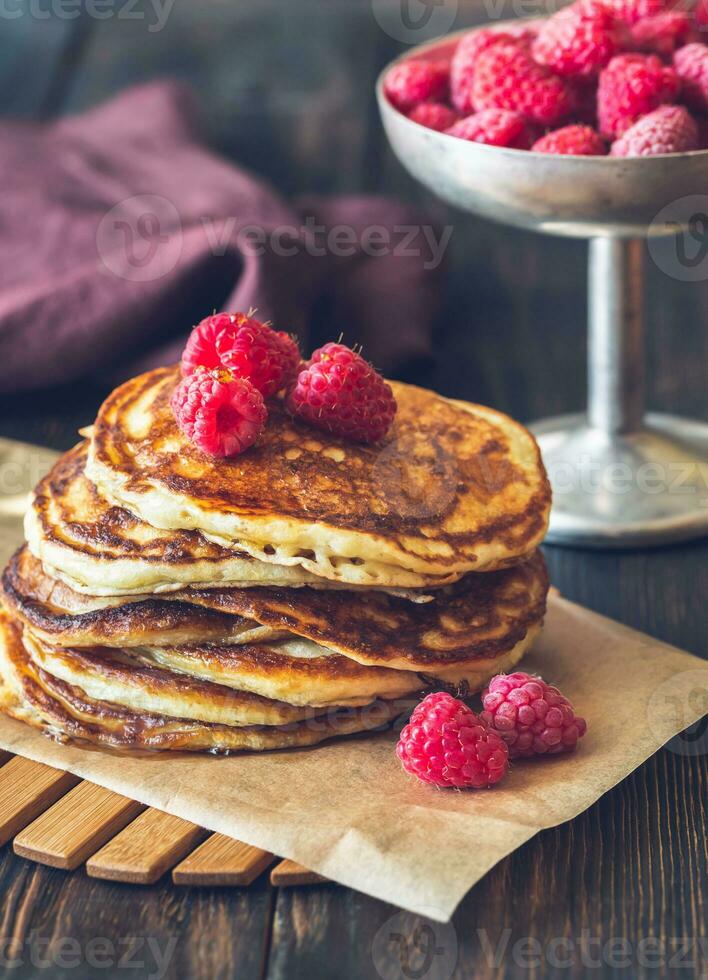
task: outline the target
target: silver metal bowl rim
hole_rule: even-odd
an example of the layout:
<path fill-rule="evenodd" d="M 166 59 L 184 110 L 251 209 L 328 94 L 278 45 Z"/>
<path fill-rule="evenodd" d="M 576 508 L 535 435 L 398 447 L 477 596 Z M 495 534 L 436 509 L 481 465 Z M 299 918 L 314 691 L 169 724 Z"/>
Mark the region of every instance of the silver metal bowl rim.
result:
<path fill-rule="evenodd" d="M 453 140 L 460 144 L 467 144 L 469 156 L 479 152 L 517 158 L 521 155 L 535 159 L 541 158 L 548 161 L 549 156 L 553 156 L 559 161 L 563 161 L 562 166 L 626 166 L 630 160 L 632 165 L 651 167 L 656 165 L 656 161 L 664 161 L 668 159 L 695 158 L 708 155 L 708 149 L 650 156 L 622 157 L 583 155 L 553 154 L 507 147 L 498 147 L 487 144 L 464 140 L 446 133 L 430 129 L 412 120 L 394 106 L 388 99 L 384 92 L 384 80 L 389 70 L 395 65 L 415 58 L 424 53 L 463 36 L 484 29 L 497 29 L 506 24 L 517 24 L 525 19 L 538 20 L 538 16 L 527 18 L 510 18 L 490 24 L 483 24 L 473 28 L 466 28 L 440 36 L 412 48 L 387 64 L 379 74 L 376 84 L 376 94 L 381 114 L 389 114 L 405 121 L 405 125 L 429 132 L 434 140 L 439 138 L 441 142 Z"/>

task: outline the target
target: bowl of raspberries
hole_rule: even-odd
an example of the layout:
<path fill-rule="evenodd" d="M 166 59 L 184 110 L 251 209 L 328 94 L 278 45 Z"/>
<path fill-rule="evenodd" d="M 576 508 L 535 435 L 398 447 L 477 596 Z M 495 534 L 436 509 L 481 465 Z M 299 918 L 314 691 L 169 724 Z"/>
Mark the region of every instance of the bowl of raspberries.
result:
<path fill-rule="evenodd" d="M 465 140 L 527 151 L 565 155 L 630 157 L 689 152 L 708 148 L 708 44 L 708 2 L 686 10 L 686 0 L 670 5 L 660 0 L 578 0 L 548 18 L 510 22 L 463 33 L 442 56 L 406 58 L 389 69 L 384 78 L 384 93 L 393 106 L 417 124 Z"/>
<path fill-rule="evenodd" d="M 708 0 L 577 0 L 549 17 L 499 22 L 452 35 L 414 50 L 384 69 L 377 92 L 383 120 L 392 147 L 407 168 L 445 199 L 491 217 L 554 232 L 589 236 L 606 233 L 643 234 L 660 208 L 677 197 L 702 190 L 708 166 Z"/>

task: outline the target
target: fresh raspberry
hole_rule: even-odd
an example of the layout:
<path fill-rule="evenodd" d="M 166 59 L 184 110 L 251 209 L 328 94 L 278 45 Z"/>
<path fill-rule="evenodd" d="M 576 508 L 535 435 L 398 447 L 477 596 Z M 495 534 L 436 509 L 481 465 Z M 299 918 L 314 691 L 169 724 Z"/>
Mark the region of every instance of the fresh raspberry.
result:
<path fill-rule="evenodd" d="M 635 24 L 641 20 L 654 17 L 662 13 L 677 0 L 595 0 L 598 4 L 612 13 L 617 20 L 629 25 Z"/>
<path fill-rule="evenodd" d="M 472 103 L 476 111 L 491 108 L 502 108 L 519 112 L 528 119 L 545 126 L 553 126 L 569 115 L 573 106 L 572 92 L 567 82 L 544 66 L 536 64 L 526 48 L 510 42 L 501 42 L 480 53 L 477 59 L 472 84 Z"/>
<path fill-rule="evenodd" d="M 454 124 L 458 119 L 458 115 L 454 110 L 443 104 L 431 102 L 432 103 L 423 103 L 415 107 L 409 114 L 409 118 L 413 121 L 428 128 L 441 132 L 446 130 Z"/>
<path fill-rule="evenodd" d="M 545 21 L 532 46 L 533 57 L 540 64 L 545 65 L 560 75 L 567 76 L 594 77 L 618 51 L 620 39 L 618 29 L 613 16 L 601 7 L 575 5 L 557 13 Z"/>
<path fill-rule="evenodd" d="M 693 43 L 687 45 L 676 52 L 673 59 L 676 70 L 683 83 L 683 96 L 686 102 L 697 110 L 704 112 L 708 111 L 708 46 L 701 43 Z"/>
<path fill-rule="evenodd" d="M 432 101 L 445 101 L 448 87 L 449 65 L 445 62 L 422 60 L 407 60 L 395 66 L 388 72 L 384 84 L 384 90 L 390 102 L 402 112 L 407 113 L 420 103 Z"/>
<path fill-rule="evenodd" d="M 607 154 L 607 147 L 604 140 L 592 127 L 581 125 L 571 125 L 550 132 L 534 143 L 531 149 L 538 152 L 567 155 L 598 156 Z"/>
<path fill-rule="evenodd" d="M 428 783 L 443 787 L 472 788 L 491 787 L 503 778 L 508 768 L 508 750 L 504 739 L 487 728 L 467 705 L 444 692 L 428 694 L 414 710 L 408 723 L 402 730 L 396 751 L 405 771 Z"/>
<path fill-rule="evenodd" d="M 192 443 L 208 455 L 220 457 L 234 456 L 242 452 L 254 443 L 264 428 L 267 417 L 267 411 L 262 395 L 251 382 L 243 378 L 235 378 L 227 371 L 220 369 L 214 371 L 200 370 L 183 378 L 173 393 L 171 406 L 178 425 Z"/>
<path fill-rule="evenodd" d="M 610 156 L 623 157 L 653 156 L 663 154 L 685 152 L 698 149 L 700 145 L 699 131 L 695 121 L 683 106 L 664 106 L 643 117 L 611 145 Z"/>
<path fill-rule="evenodd" d="M 668 11 L 657 15 L 641 20 L 631 27 L 629 42 L 632 48 L 637 50 L 666 56 L 670 56 L 676 49 L 687 42 L 693 33 L 693 24 L 691 16 L 686 11 Z"/>
<path fill-rule="evenodd" d="M 536 33 L 536 28 L 522 23 L 517 25 L 509 25 L 507 29 L 499 30 L 488 28 L 474 31 L 464 35 L 459 42 L 451 59 L 450 72 L 450 95 L 453 106 L 462 114 L 469 114 L 472 110 L 472 81 L 477 57 L 487 48 L 502 41 L 523 45 L 533 39 Z"/>
<path fill-rule="evenodd" d="M 575 715 L 573 707 L 558 689 L 549 685 L 539 677 L 522 672 L 516 672 L 508 675 L 499 674 L 491 680 L 482 697 L 483 709 L 479 718 L 506 741 L 511 759 L 573 751 L 587 729 L 585 720 Z"/>
<path fill-rule="evenodd" d="M 181 369 L 183 375 L 189 375 L 199 368 L 212 369 L 223 368 L 229 371 L 236 377 L 248 379 L 265 397 L 270 397 L 293 380 L 300 362 L 300 354 L 296 342 L 284 332 L 273 330 L 270 326 L 242 313 L 230 314 L 216 314 L 202 320 L 192 332 L 182 355 Z"/>
<path fill-rule="evenodd" d="M 503 109 L 487 109 L 462 119 L 446 131 L 448 135 L 471 141 L 496 146 L 520 149 L 529 149 L 532 139 L 528 124 L 520 113 Z"/>
<path fill-rule="evenodd" d="M 357 353 L 340 343 L 329 343 L 314 352 L 310 360 L 300 372 L 287 400 L 288 409 L 296 416 L 316 427 L 354 441 L 369 443 L 378 441 L 388 432 L 397 409 L 392 389 L 368 362 Z"/>
<path fill-rule="evenodd" d="M 674 69 L 665 65 L 657 55 L 629 54 L 617 55 L 600 74 L 598 93 L 598 113 L 599 129 L 602 135 L 610 138 L 619 136 L 640 118 L 663 104 L 675 102 L 680 90 L 680 81 Z"/>

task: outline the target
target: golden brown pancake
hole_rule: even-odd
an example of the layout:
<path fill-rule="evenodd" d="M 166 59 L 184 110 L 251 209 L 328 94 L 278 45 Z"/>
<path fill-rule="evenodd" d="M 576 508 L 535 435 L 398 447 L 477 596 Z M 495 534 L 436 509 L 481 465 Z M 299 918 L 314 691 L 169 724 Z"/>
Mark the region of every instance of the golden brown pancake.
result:
<path fill-rule="evenodd" d="M 297 638 L 286 641 L 238 646 L 198 646 L 139 648 L 130 652 L 133 657 L 143 663 L 155 665 L 214 683 L 254 692 L 268 698 L 285 701 L 289 704 L 319 707 L 363 705 L 377 699 L 395 699 L 422 691 L 428 683 L 416 672 L 363 665 L 308 641 Z"/>
<path fill-rule="evenodd" d="M 422 691 L 426 683 L 414 672 L 364 666 L 303 640 L 238 647 L 196 646 L 118 650 L 102 647 L 66 648 L 44 643 L 25 629 L 23 641 L 34 662 L 53 676 L 79 687 L 92 698 L 169 715 L 209 721 L 218 720 L 207 713 L 215 711 L 221 715 L 228 710 L 250 718 L 246 721 L 228 720 L 229 725 L 257 723 L 276 724 L 284 719 L 254 721 L 250 716 L 295 707 L 299 709 L 365 705 L 378 698 L 389 700 Z"/>
<path fill-rule="evenodd" d="M 483 575 L 472 574 L 436 593 L 431 602 L 418 605 L 384 593 L 336 590 L 250 588 L 246 589 L 188 589 L 158 598 L 70 616 L 52 605 L 53 586 L 34 559 L 21 550 L 11 561 L 2 578 L 6 604 L 44 641 L 68 646 L 153 647 L 171 648 L 163 653 L 161 662 L 183 670 L 176 647 L 204 647 L 209 644 L 247 645 L 271 649 L 280 645 L 274 641 L 303 637 L 319 646 L 320 656 L 332 651 L 365 665 L 417 672 L 449 684 L 465 683 L 471 690 L 478 690 L 491 675 L 514 666 L 525 652 L 540 628 L 545 611 L 548 582 L 544 561 L 540 551 L 521 566 Z M 232 650 L 229 655 L 237 663 L 244 651 Z M 270 689 L 250 688 L 275 697 Z M 63 598 L 66 587 L 59 584 L 58 593 Z"/>
<path fill-rule="evenodd" d="M 141 645 L 181 645 L 193 643 L 254 643 L 286 636 L 287 632 L 272 629 L 241 616 L 223 613 L 184 601 L 147 598 L 137 602 L 134 597 L 110 600 L 98 599 L 76 592 L 64 583 L 46 574 L 40 562 L 24 546 L 10 560 L 0 580 L 0 589 L 5 605 L 40 637 L 48 642 L 70 646 L 90 646 L 131 647 Z"/>
<path fill-rule="evenodd" d="M 88 698 L 98 701 L 107 701 L 138 712 L 222 724 L 232 727 L 287 724 L 316 714 L 306 705 L 294 706 L 249 692 L 234 689 L 143 663 L 122 651 L 106 648 L 67 649 L 43 643 L 25 630 L 23 643 L 34 665 L 52 678 L 81 689 Z"/>
<path fill-rule="evenodd" d="M 124 508 L 111 505 L 84 475 L 88 444 L 82 443 L 61 457 L 37 487 L 25 518 L 25 531 L 30 550 L 41 562 L 48 575 L 62 582 L 74 593 L 90 597 L 91 609 L 177 590 L 191 584 L 207 587 L 227 584 L 242 587 L 261 584 L 334 588 L 343 586 L 317 576 L 296 565 L 279 566 L 269 561 L 260 561 L 243 552 L 225 548 L 208 540 L 200 532 L 159 530 L 138 519 Z M 427 592 L 397 589 L 395 593 L 405 595 L 412 601 L 424 602 L 431 598 Z M 79 600 L 73 595 L 71 600 L 79 612 L 89 611 L 88 607 L 78 608 Z"/>
<path fill-rule="evenodd" d="M 41 561 L 52 568 L 75 590 L 98 596 L 131 595 L 173 590 L 188 584 L 279 584 L 293 586 L 318 579 L 303 569 L 280 567 L 270 562 L 261 562 L 242 551 L 226 548 L 209 541 L 197 531 L 165 531 L 149 526 L 125 509 L 110 505 L 84 475 L 88 445 L 81 443 L 62 456 L 37 486 L 25 520 L 25 532 L 31 550 Z"/>
<path fill-rule="evenodd" d="M 133 379 L 114 391 L 99 410 L 88 456 L 87 475 L 112 502 L 124 506 L 155 527 L 198 530 L 222 544 L 280 565 L 299 565 L 321 577 L 359 585 L 425 587 L 456 579 L 466 572 L 489 570 L 513 564 L 536 549 L 546 530 L 550 504 L 550 490 L 537 445 L 528 431 L 502 414 L 480 406 L 446 400 L 424 389 L 394 383 L 398 412 L 388 436 L 378 445 L 353 444 L 293 420 L 278 402 L 271 403 L 268 425 L 256 445 L 234 459 L 213 459 L 200 452 L 178 429 L 170 407 L 170 397 L 179 378 L 178 368 L 162 368 Z"/>
<path fill-rule="evenodd" d="M 20 629 L 7 614 L 0 612 L 0 710 L 57 738 L 75 739 L 119 748 L 199 751 L 215 753 L 311 746 L 336 736 L 374 730 L 390 724 L 406 707 L 400 702 L 377 701 L 363 708 L 332 709 L 316 717 L 282 726 L 252 726 L 236 728 L 134 711 L 110 703 L 90 699 L 81 690 L 51 676 L 33 663 L 22 642 Z"/>
<path fill-rule="evenodd" d="M 494 573 L 467 575 L 457 583 L 437 591 L 432 602 L 419 605 L 381 593 L 272 589 L 242 589 L 188 590 L 184 595 L 192 602 L 203 603 L 210 608 L 241 615 L 268 626 L 300 635 L 362 663 L 423 672 L 447 680 L 466 679 L 471 683 L 479 674 L 484 680 L 519 660 L 540 627 L 545 613 L 548 588 L 548 577 L 543 555 L 538 551 L 528 562 Z"/>

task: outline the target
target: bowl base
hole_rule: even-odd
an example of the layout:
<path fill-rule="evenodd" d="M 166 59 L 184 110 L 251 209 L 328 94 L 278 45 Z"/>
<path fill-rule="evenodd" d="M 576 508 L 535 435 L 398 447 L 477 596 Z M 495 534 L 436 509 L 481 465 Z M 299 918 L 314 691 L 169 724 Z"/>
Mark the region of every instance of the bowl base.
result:
<path fill-rule="evenodd" d="M 584 414 L 568 415 L 540 421 L 530 426 L 539 443 L 553 490 L 553 504 L 547 542 L 552 544 L 601 548 L 627 548 L 672 543 L 708 535 L 708 424 L 672 416 L 651 413 L 646 416 L 641 430 L 635 433 L 611 435 L 590 427 Z"/>

